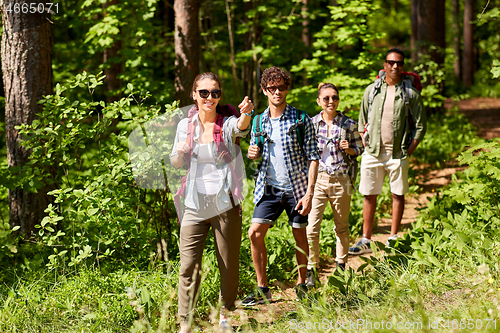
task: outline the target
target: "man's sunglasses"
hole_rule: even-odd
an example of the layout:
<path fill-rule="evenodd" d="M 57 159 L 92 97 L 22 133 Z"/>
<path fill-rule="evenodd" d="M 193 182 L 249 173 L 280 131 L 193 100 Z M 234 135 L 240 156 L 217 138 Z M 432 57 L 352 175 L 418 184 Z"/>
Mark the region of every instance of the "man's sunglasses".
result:
<path fill-rule="evenodd" d="M 398 64 L 398 66 L 402 66 L 404 65 L 404 61 L 400 61 L 386 60 L 386 64 L 387 63 L 392 67 L 396 64 Z"/>
<path fill-rule="evenodd" d="M 220 98 L 222 94 L 222 90 L 220 90 L 216 89 L 211 91 L 204 89 L 200 89 L 202 90 L 197 90 L 200 96 L 200 97 L 205 99 L 209 97 L 210 93 L 213 99 L 219 99 Z"/>
<path fill-rule="evenodd" d="M 326 96 L 321 99 L 325 102 L 323 103 L 329 103 L 330 99 L 334 102 L 339 101 L 339 97 L 338 95 L 335 95 L 331 96 Z"/>
<path fill-rule="evenodd" d="M 282 85 L 274 86 L 270 86 L 266 87 L 266 89 L 269 93 L 274 94 L 274 93 L 277 89 L 282 92 L 283 91 L 287 90 L 288 87 L 284 84 L 280 84 Z"/>

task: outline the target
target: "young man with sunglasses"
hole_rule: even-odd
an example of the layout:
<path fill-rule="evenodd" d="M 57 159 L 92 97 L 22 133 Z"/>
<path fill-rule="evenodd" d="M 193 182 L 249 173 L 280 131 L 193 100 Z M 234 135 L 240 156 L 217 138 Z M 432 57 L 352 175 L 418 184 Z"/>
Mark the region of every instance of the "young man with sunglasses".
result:
<path fill-rule="evenodd" d="M 261 132 L 265 132 L 266 141 L 262 147 L 262 152 L 257 144 L 255 130 L 252 134 L 248 155 L 250 159 L 263 158 L 259 166 L 254 195 L 255 208 L 249 231 L 251 246 L 252 257 L 256 272 L 258 288 L 243 300 L 242 305 L 249 306 L 271 301 L 272 297 L 267 282 L 267 251 L 265 243 L 266 233 L 282 213 L 286 211 L 296 244 L 299 250 L 295 251 L 298 268 L 298 277 L 296 290 L 298 298 L 303 298 L 308 290 L 306 284 L 308 247 L 306 229 L 318 170 L 319 158 L 314 128 L 309 117 L 303 117 L 303 146 L 299 145 L 298 131 L 293 129 L 300 115 L 294 107 L 286 103 L 286 98 L 291 81 L 289 74 L 280 68 L 272 67 L 264 71 L 261 80 L 261 87 L 268 100 L 269 105 L 261 117 Z"/>
<path fill-rule="evenodd" d="M 362 155 L 360 185 L 359 192 L 364 195 L 363 212 L 363 237 L 359 242 L 349 249 L 349 254 L 371 253 L 370 242 L 377 202 L 377 196 L 381 193 L 385 176 L 388 175 L 392 194 L 392 217 L 391 234 L 387 242 L 390 247 L 397 239 L 405 205 L 404 195 L 408 193 L 408 178 L 409 158 L 423 138 L 426 131 L 426 116 L 421 97 L 419 93 L 403 75 L 404 59 L 404 52 L 399 48 L 392 48 L 386 53 L 384 68 L 386 73 L 379 88 L 374 91 L 374 84 L 370 85 L 365 91 L 361 105 L 358 126 L 365 145 L 365 151 Z M 369 95 L 375 93 L 374 97 Z"/>

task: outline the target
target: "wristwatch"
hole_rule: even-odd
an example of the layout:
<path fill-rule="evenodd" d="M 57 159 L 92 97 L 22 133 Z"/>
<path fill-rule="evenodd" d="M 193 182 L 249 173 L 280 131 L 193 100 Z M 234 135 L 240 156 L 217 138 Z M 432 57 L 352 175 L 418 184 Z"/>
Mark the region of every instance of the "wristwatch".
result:
<path fill-rule="evenodd" d="M 254 110 L 252 110 L 250 114 L 248 113 L 241 113 L 243 114 L 250 117 L 253 116 L 254 112 Z"/>

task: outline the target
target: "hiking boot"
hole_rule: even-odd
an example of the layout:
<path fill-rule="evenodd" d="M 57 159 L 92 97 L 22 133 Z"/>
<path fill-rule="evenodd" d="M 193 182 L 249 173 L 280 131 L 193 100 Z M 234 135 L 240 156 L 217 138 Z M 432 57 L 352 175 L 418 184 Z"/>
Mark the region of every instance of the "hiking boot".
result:
<path fill-rule="evenodd" d="M 270 289 L 266 292 L 262 291 L 262 290 L 259 286 L 242 301 L 242 306 L 251 306 L 259 304 L 269 303 L 272 299 L 272 295 Z"/>
<path fill-rule="evenodd" d="M 315 269 L 312 269 L 307 271 L 306 284 L 307 287 L 310 288 L 314 288 L 317 280 L 316 274 L 314 270 Z"/>
<path fill-rule="evenodd" d="M 307 297 L 308 287 L 306 284 L 303 283 L 301 284 L 296 285 L 295 290 L 297 297 L 297 301 L 305 299 Z"/>
<path fill-rule="evenodd" d="M 366 253 L 371 253 L 372 251 L 370 246 L 371 240 L 366 238 L 362 238 L 359 242 L 354 245 L 355 246 L 350 247 L 348 253 L 352 255 L 358 255 Z"/>
<path fill-rule="evenodd" d="M 401 239 L 401 237 L 397 234 L 390 236 L 385 243 L 386 247 L 392 247 L 397 241 Z"/>
<path fill-rule="evenodd" d="M 346 263 L 342 263 L 336 262 L 336 267 L 339 268 L 341 269 L 339 270 L 345 271 L 346 267 Z"/>

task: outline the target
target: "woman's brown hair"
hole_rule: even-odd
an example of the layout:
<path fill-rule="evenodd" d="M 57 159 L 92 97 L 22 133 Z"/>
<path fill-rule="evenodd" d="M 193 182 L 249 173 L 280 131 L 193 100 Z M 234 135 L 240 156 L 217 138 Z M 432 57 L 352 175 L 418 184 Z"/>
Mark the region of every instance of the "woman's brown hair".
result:
<path fill-rule="evenodd" d="M 318 90 L 317 97 L 319 98 L 321 90 L 330 88 L 335 90 L 339 96 L 339 91 L 337 87 L 334 84 L 330 83 L 325 83 L 323 82 L 318 85 Z"/>

